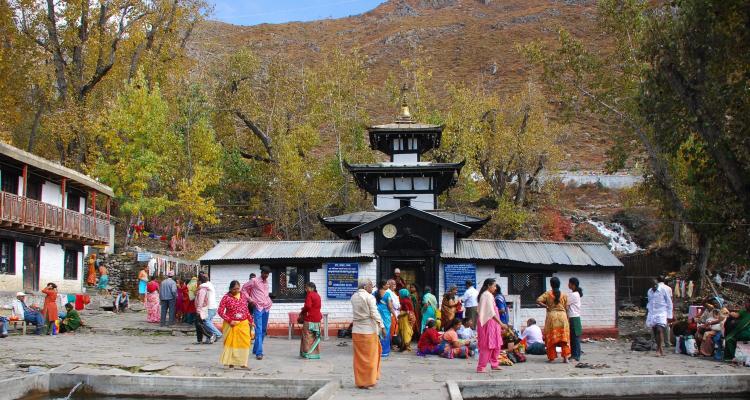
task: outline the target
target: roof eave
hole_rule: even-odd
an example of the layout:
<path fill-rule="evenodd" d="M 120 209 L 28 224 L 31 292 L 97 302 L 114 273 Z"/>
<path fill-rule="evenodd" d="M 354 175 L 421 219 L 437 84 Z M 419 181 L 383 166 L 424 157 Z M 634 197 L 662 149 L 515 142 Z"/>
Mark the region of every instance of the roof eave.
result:
<path fill-rule="evenodd" d="M 411 215 L 431 221 L 442 226 L 456 231 L 462 233 L 468 232 L 471 228 L 466 225 L 452 221 L 446 219 L 409 206 L 408 205 L 374 220 L 357 226 L 347 231 L 348 235 L 357 236 L 365 232 L 372 230 L 378 226 L 405 215 Z"/>

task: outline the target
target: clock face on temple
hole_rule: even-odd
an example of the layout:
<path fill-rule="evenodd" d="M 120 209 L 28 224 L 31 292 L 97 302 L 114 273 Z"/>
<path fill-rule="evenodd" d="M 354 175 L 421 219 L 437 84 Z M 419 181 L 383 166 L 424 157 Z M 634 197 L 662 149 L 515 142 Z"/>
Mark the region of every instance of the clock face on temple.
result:
<path fill-rule="evenodd" d="M 386 238 L 390 239 L 396 236 L 397 232 L 397 228 L 392 224 L 388 224 L 384 226 L 383 225 L 382 232 L 383 236 Z"/>

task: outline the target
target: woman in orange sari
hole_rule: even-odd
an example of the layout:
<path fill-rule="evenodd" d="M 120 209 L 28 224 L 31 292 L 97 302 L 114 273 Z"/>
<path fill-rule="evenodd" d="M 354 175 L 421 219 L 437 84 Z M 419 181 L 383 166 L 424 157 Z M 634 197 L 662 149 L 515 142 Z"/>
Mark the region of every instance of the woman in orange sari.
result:
<path fill-rule="evenodd" d="M 560 291 L 560 279 L 554 276 L 550 281 L 551 290 L 538 297 L 537 302 L 540 306 L 545 307 L 547 311 L 544 328 L 544 338 L 547 351 L 548 362 L 553 362 L 557 356 L 556 346 L 561 346 L 563 362 L 567 363 L 571 354 L 570 341 L 570 331 L 567 313 L 568 300 L 567 295 Z"/>
<path fill-rule="evenodd" d="M 96 254 L 90 254 L 88 262 L 88 269 L 87 284 L 90 286 L 94 286 L 96 283 L 97 278 L 96 275 L 96 270 L 95 266 L 96 262 Z"/>
<path fill-rule="evenodd" d="M 56 284 L 52 283 L 48 283 L 46 287 L 40 291 L 46 295 L 42 312 L 42 316 L 44 317 L 47 322 L 47 334 L 49 335 L 53 334 L 52 326 L 58 318 L 57 297 L 58 293 Z"/>

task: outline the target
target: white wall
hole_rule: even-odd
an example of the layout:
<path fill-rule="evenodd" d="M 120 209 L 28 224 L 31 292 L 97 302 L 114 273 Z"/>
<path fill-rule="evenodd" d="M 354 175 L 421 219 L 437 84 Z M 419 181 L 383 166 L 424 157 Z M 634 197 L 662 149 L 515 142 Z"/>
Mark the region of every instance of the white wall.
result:
<path fill-rule="evenodd" d="M 375 245 L 374 244 L 374 231 L 364 232 L 360 237 L 360 252 L 364 254 L 374 254 L 375 250 L 374 249 Z"/>
<path fill-rule="evenodd" d="M 450 230 L 443 227 L 441 235 L 441 253 L 455 253 L 455 232 Z"/>
<path fill-rule="evenodd" d="M 418 155 L 415 153 L 399 153 L 393 155 L 393 163 L 407 164 L 411 164 L 419 162 L 418 161 Z"/>
<path fill-rule="evenodd" d="M 414 197 L 410 205 L 414 208 L 422 210 L 434 210 L 434 194 L 404 194 L 400 195 L 388 194 L 377 194 L 377 204 L 374 209 L 381 210 L 395 210 L 400 208 L 400 200 L 395 197 Z"/>
<path fill-rule="evenodd" d="M 327 288 L 325 263 L 322 263 L 319 269 L 310 273 L 310 280 L 315 283 L 322 300 L 322 313 L 329 313 L 329 323 L 348 323 L 352 320 L 350 300 L 331 300 L 327 299 L 326 287 Z M 211 281 L 215 284 L 218 300 L 225 294 L 231 280 L 238 280 L 243 284 L 248 281 L 250 273 L 260 274 L 260 264 L 246 264 L 244 265 L 211 265 Z M 305 300 L 293 303 L 275 303 L 271 310 L 269 322 L 278 326 L 287 326 L 289 312 L 299 312 Z M 359 278 L 369 278 L 374 282 L 376 278 L 376 261 L 359 262 Z M 221 321 L 217 315 L 216 322 Z"/>
<path fill-rule="evenodd" d="M 61 186 L 51 182 L 45 180 L 42 186 L 42 192 L 41 201 L 45 203 L 54 205 L 62 208 L 62 199 Z"/>

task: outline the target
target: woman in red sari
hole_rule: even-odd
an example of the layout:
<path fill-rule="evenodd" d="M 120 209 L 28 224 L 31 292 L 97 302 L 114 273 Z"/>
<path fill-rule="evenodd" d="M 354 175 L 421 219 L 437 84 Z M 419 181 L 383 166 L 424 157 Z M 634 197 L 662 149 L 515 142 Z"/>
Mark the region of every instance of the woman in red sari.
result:
<path fill-rule="evenodd" d="M 53 334 L 52 326 L 58 318 L 57 297 L 58 293 L 56 284 L 52 283 L 48 283 L 46 287 L 40 291 L 46 295 L 42 312 L 42 316 L 44 317 L 47 322 L 47 334 L 49 335 Z"/>
<path fill-rule="evenodd" d="M 484 373 L 486 365 L 489 361 L 492 370 L 500 370 L 498 358 L 503 344 L 501 322 L 498 310 L 495 304 L 494 295 L 497 290 L 497 286 L 494 279 L 488 278 L 484 282 L 478 296 L 479 300 L 477 322 L 477 326 L 479 357 L 477 368 L 477 373 Z"/>
<path fill-rule="evenodd" d="M 218 315 L 224 320 L 223 329 L 224 345 L 220 360 L 223 365 L 233 368 L 236 366 L 247 368 L 250 351 L 250 346 L 252 339 L 250 327 L 252 323 L 252 318 L 250 315 L 246 301 L 240 296 L 240 284 L 237 280 L 230 282 L 229 292 L 222 298 L 218 307 Z"/>

